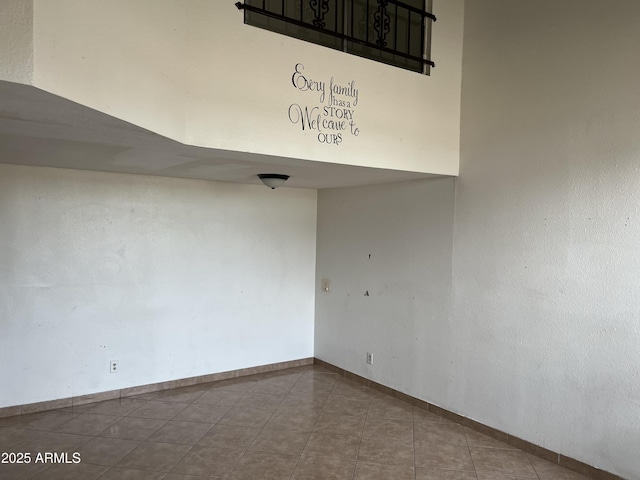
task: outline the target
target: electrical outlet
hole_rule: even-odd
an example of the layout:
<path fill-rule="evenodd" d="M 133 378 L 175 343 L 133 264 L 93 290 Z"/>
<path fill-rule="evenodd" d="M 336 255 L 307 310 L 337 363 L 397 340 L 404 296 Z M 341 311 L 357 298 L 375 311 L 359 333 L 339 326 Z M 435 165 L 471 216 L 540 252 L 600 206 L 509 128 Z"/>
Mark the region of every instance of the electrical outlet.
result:
<path fill-rule="evenodd" d="M 374 362 L 373 357 L 373 353 L 369 352 L 367 352 L 366 357 L 367 364 L 373 365 Z"/>
<path fill-rule="evenodd" d="M 110 373 L 117 373 L 119 368 L 119 363 L 117 360 L 113 360 L 111 361 L 110 362 Z"/>

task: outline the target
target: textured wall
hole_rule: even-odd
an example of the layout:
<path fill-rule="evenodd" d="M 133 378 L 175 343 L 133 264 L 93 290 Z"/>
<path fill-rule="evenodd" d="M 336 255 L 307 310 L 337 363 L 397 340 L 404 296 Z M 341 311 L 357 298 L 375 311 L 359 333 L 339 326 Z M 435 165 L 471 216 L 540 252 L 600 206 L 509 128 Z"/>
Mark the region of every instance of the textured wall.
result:
<path fill-rule="evenodd" d="M 463 0 L 434 0 L 434 10 L 439 18 L 434 27 L 432 54 L 438 66 L 429 77 L 242 24 L 244 15 L 234 6 L 235 0 L 55 0 L 36 0 L 34 6 L 35 86 L 177 140 L 194 145 L 318 161 L 432 173 L 457 174 L 459 159 L 459 134 L 462 51 Z M 318 142 L 318 131 L 290 122 L 287 109 L 293 104 L 327 107 L 330 81 L 341 86 L 353 81 L 360 94 L 353 118 L 360 132 L 357 137 L 345 132 L 339 147 Z M 303 74 L 308 80 L 325 82 L 325 102 L 315 92 L 300 91 L 293 86 L 292 77 L 297 63 L 304 64 Z"/>
<path fill-rule="evenodd" d="M 1 0 L 0 5 L 0 80 L 30 84 L 33 76 L 33 0 Z"/>
<path fill-rule="evenodd" d="M 389 386 L 422 398 L 429 398 L 430 391 L 447 389 L 448 381 L 446 376 L 450 344 L 457 333 L 451 329 L 447 321 L 450 297 L 451 257 L 453 217 L 454 182 L 450 177 L 366 187 L 320 190 L 318 200 L 317 282 L 316 301 L 315 354 L 319 358 Z M 331 293 L 322 293 L 320 289 L 323 277 L 331 280 Z M 366 352 L 374 353 L 374 365 L 366 365 Z"/>
<path fill-rule="evenodd" d="M 535 2 L 491 0 L 466 3 L 461 136 L 461 172 L 455 186 L 455 215 L 450 180 L 324 191 L 319 194 L 316 318 L 316 355 L 337 365 L 555 451 L 631 479 L 640 479 L 637 447 L 640 443 L 640 325 L 640 87 L 640 29 L 640 4 L 629 1 L 614 1 L 605 8 L 593 1 Z M 322 277 L 331 278 L 333 290 L 329 296 L 319 292 Z M 365 351 L 376 354 L 374 366 L 365 364 Z M 453 257 L 452 277 L 446 267 Z"/>
<path fill-rule="evenodd" d="M 466 4 L 462 115 L 461 176 L 457 184 L 453 273 L 454 299 L 452 326 L 458 333 L 454 366 L 455 386 L 443 399 L 445 406 L 537 444 L 630 478 L 640 479 L 640 460 L 636 452 L 640 441 L 640 246 L 640 28 L 640 3 L 621 0 L 603 3 L 589 0 L 539 1 L 490 0 Z"/>
<path fill-rule="evenodd" d="M 0 165 L 0 364 L 0 407 L 54 399 L 313 356 L 314 274 L 315 263 L 316 191 L 284 188 L 273 191 L 264 187 L 153 177 Z M 119 360 L 120 372 L 109 374 L 109 360 Z"/>

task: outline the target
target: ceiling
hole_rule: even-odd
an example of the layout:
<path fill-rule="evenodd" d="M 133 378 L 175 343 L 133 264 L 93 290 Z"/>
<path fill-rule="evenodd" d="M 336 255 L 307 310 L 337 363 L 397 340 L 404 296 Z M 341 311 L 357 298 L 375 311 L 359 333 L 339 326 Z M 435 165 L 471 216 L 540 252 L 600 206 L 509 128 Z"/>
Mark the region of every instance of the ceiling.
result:
<path fill-rule="evenodd" d="M 285 186 L 318 189 L 384 183 L 431 177 L 430 174 L 326 163 L 290 158 L 190 146 L 172 140 L 118 119 L 30 86 L 0 81 L 0 163 L 151 175 L 253 184 L 260 184 L 257 173 L 279 173 L 292 176 Z"/>

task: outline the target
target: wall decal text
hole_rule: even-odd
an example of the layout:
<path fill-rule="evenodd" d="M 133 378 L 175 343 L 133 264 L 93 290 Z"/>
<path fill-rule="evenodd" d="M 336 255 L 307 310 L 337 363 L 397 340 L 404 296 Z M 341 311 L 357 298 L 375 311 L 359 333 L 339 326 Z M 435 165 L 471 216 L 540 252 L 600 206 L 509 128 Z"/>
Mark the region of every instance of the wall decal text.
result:
<path fill-rule="evenodd" d="M 354 80 L 344 83 L 337 83 L 333 76 L 328 81 L 311 78 L 304 73 L 304 65 L 300 63 L 295 65 L 291 80 L 293 87 L 302 92 L 313 94 L 305 97 L 306 102 L 293 103 L 289 106 L 288 115 L 290 122 L 300 127 L 303 132 L 308 130 L 316 132 L 318 142 L 330 145 L 340 145 L 345 138 L 350 136 L 357 137 L 360 132 L 355 120 L 355 113 L 359 100 L 359 92 Z"/>

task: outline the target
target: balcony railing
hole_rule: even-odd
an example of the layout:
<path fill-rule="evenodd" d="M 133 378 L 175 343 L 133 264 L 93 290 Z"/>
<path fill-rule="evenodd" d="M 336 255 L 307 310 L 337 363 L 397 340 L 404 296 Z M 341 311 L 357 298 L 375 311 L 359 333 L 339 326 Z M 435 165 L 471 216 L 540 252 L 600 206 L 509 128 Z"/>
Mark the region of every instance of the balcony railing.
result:
<path fill-rule="evenodd" d="M 235 5 L 244 11 L 244 22 L 251 25 L 399 67 L 426 74 L 436 65 L 430 58 L 431 23 L 437 19 L 431 12 L 431 0 L 247 0 L 243 3 L 239 2 Z"/>

